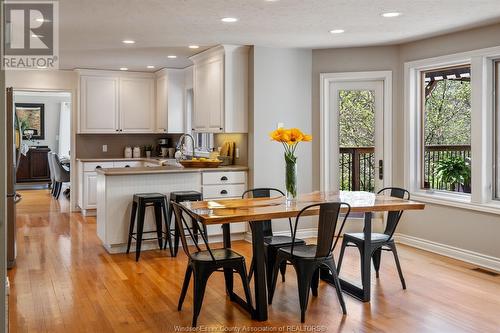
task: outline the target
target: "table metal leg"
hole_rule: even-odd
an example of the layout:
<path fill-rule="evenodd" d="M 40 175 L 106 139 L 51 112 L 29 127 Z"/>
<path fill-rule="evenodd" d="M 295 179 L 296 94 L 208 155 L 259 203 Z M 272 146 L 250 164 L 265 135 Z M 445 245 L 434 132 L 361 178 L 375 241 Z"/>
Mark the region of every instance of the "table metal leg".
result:
<path fill-rule="evenodd" d="M 228 296 L 229 296 L 231 300 L 234 300 L 233 288 L 234 282 L 233 277 L 233 273 L 232 269 L 224 269 L 224 273 L 226 286 L 226 292 Z M 226 248 L 231 248 L 231 244 L 230 225 L 228 224 L 224 224 L 222 225 L 223 235 L 223 246 Z"/>
<path fill-rule="evenodd" d="M 361 266 L 361 276 L 362 286 L 361 288 L 351 283 L 340 278 L 340 282 L 342 291 L 364 302 L 370 302 L 371 284 L 371 252 L 370 254 L 372 214 L 370 211 L 364 214 L 364 237 L 365 241 L 362 249 Z M 330 273 L 327 269 L 321 269 L 321 279 L 333 285 L 333 279 Z"/>
<path fill-rule="evenodd" d="M 252 245 L 254 264 L 254 278 L 255 300 L 255 319 L 259 321 L 264 321 L 268 319 L 267 306 L 267 293 L 265 261 L 263 223 L 257 222 L 251 222 L 250 224 L 252 232 Z"/>

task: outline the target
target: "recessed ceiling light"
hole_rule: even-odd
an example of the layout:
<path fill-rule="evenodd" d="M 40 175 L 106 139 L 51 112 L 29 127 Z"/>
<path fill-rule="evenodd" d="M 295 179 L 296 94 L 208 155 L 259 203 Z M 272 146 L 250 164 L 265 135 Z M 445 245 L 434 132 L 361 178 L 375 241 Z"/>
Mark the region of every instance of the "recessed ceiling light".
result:
<path fill-rule="evenodd" d="M 229 23 L 233 23 L 238 21 L 238 19 L 233 17 L 225 17 L 221 19 L 222 22 Z"/>
<path fill-rule="evenodd" d="M 135 41 L 133 40 L 123 40 L 122 43 L 127 44 L 135 44 Z"/>
<path fill-rule="evenodd" d="M 126 71 L 129 69 L 126 67 L 121 67 L 120 70 L 122 71 Z"/>
<path fill-rule="evenodd" d="M 388 18 L 390 18 L 397 17 L 402 15 L 402 13 L 398 12 L 385 12 L 387 13 L 382 13 L 381 16 Z"/>
<path fill-rule="evenodd" d="M 147 68 L 149 69 L 153 69 L 156 67 L 152 65 L 148 65 Z"/>
<path fill-rule="evenodd" d="M 175 55 L 168 55 L 167 57 L 171 59 L 174 59 L 178 57 Z"/>
<path fill-rule="evenodd" d="M 343 33 L 346 31 L 342 29 L 335 29 L 333 30 L 328 31 L 332 34 L 338 34 Z"/>
<path fill-rule="evenodd" d="M 189 48 L 192 49 L 197 49 L 200 47 L 197 45 L 189 45 Z"/>

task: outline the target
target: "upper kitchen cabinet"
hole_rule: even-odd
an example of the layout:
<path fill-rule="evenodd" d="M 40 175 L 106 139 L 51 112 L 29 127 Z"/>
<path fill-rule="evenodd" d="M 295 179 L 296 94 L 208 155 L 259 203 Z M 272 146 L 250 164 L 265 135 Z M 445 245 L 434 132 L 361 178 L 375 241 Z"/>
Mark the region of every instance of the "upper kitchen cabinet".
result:
<path fill-rule="evenodd" d="M 248 129 L 247 123 L 248 113 L 248 58 L 249 46 L 221 45 L 200 53 L 190 58 L 194 62 L 193 73 L 194 107 L 192 118 L 192 130 L 200 132 L 246 133 Z"/>
<path fill-rule="evenodd" d="M 156 133 L 184 133 L 185 131 L 184 92 L 185 70 L 181 69 L 164 69 L 156 73 Z"/>
<path fill-rule="evenodd" d="M 155 91 L 154 92 L 155 84 L 154 79 L 150 78 L 120 78 L 120 101 L 119 105 L 120 111 L 120 131 L 127 133 L 149 133 L 154 132 L 155 124 L 155 105 L 154 101 Z"/>
<path fill-rule="evenodd" d="M 115 77 L 91 76 L 80 76 L 80 104 L 79 131 L 82 133 L 115 133 L 118 126 L 119 111 L 118 104 L 119 80 Z"/>
<path fill-rule="evenodd" d="M 122 73 L 111 71 L 89 70 L 79 70 L 80 76 L 80 95 L 79 121 L 78 128 L 80 133 L 153 133 L 155 129 L 155 85 L 154 74 L 146 73 Z"/>

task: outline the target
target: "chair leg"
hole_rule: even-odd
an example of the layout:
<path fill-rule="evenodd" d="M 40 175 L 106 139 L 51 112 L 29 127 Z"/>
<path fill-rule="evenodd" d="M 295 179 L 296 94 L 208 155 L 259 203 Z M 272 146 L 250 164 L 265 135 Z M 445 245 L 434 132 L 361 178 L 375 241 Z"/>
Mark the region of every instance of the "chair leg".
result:
<path fill-rule="evenodd" d="M 387 245 L 391 248 L 391 252 L 393 253 L 396 265 L 403 289 L 406 289 L 406 284 L 403 275 L 399 260 L 397 252 L 395 243 L 393 242 L 391 242 Z"/>
<path fill-rule="evenodd" d="M 341 288 L 340 283 L 338 276 L 338 273 L 335 267 L 335 264 L 333 260 L 329 261 L 325 262 L 325 264 L 329 269 L 331 271 L 334 282 L 335 287 L 338 299 L 342 309 L 343 315 L 347 314 L 346 309 L 346 307 Z"/>
<path fill-rule="evenodd" d="M 62 183 L 60 182 L 57 184 L 59 185 L 56 193 L 56 197 L 55 197 L 58 201 L 61 191 L 62 187 Z"/>
<path fill-rule="evenodd" d="M 138 261 L 140 256 L 141 247 L 143 232 L 144 223 L 145 215 L 145 207 L 143 204 L 139 204 L 138 211 L 137 227 L 136 238 L 136 261 Z"/>
<path fill-rule="evenodd" d="M 203 269 L 194 269 L 194 286 L 193 309 L 193 315 L 192 326 L 195 327 L 197 326 L 197 319 L 199 315 L 203 301 L 207 281 L 211 273 L 206 271 L 202 268 Z"/>
<path fill-rule="evenodd" d="M 308 302 L 309 296 L 309 291 L 311 287 L 312 278 L 317 268 L 309 266 L 311 265 L 294 263 L 294 267 L 296 271 L 297 277 L 297 281 L 299 292 L 299 297 L 301 312 L 301 323 L 305 323 L 305 313 L 307 309 Z"/>
<path fill-rule="evenodd" d="M 129 233 L 127 245 L 127 249 L 126 253 L 128 254 L 130 250 L 132 237 L 133 232 L 134 228 L 135 221 L 137 209 L 137 203 L 135 202 L 132 203 L 131 216 L 129 229 Z"/>
<path fill-rule="evenodd" d="M 227 295 L 229 295 L 231 300 L 233 300 L 233 288 L 234 284 L 233 275 L 233 269 L 231 268 L 224 268 L 223 270 L 224 272 L 225 284 Z"/>
<path fill-rule="evenodd" d="M 178 311 L 180 311 L 182 310 L 182 306 L 187 292 L 192 273 L 192 267 L 189 265 L 188 264 L 185 274 L 185 276 L 182 288 L 181 293 L 178 304 Z"/>
<path fill-rule="evenodd" d="M 311 289 L 313 296 L 317 297 L 318 295 L 319 278 L 320 278 L 319 272 L 319 268 L 317 269 L 316 269 L 312 277 L 311 288 Z"/>
<path fill-rule="evenodd" d="M 167 204 L 164 202 L 162 205 L 163 218 L 164 218 L 167 233 L 166 234 L 166 239 L 164 247 L 165 250 L 168 242 L 169 249 L 170 251 L 171 257 L 175 257 L 174 252 L 172 244 L 171 234 L 170 232 L 171 224 L 171 220 L 169 217 L 169 213 L 167 210 Z"/>
<path fill-rule="evenodd" d="M 286 262 L 285 262 L 280 265 L 280 271 L 282 278 L 282 282 L 285 282 L 286 266 L 287 266 Z"/>
<path fill-rule="evenodd" d="M 248 281 L 250 282 L 252 278 L 254 272 L 254 268 L 255 262 L 254 264 L 254 259 L 252 258 L 249 270 L 248 277 Z"/>
<path fill-rule="evenodd" d="M 343 238 L 341 248 L 339 256 L 339 258 L 336 271 L 337 271 L 337 274 L 340 274 L 341 267 L 343 260 L 345 250 L 348 242 L 344 236 Z"/>
<path fill-rule="evenodd" d="M 379 272 L 381 260 L 381 254 L 382 250 L 380 247 L 373 252 L 372 257 L 373 264 L 376 272 L 376 278 L 379 278 Z"/>
<path fill-rule="evenodd" d="M 272 302 L 276 286 L 279 268 L 282 262 L 286 262 L 286 257 L 283 255 L 278 251 L 276 258 L 275 265 L 273 269 L 272 279 L 272 283 L 268 291 L 268 304 L 272 304 Z"/>
<path fill-rule="evenodd" d="M 163 234 L 162 236 L 163 226 L 162 219 L 161 204 L 159 203 L 154 203 L 154 213 L 155 217 L 156 229 L 157 237 L 160 250 L 163 248 Z"/>

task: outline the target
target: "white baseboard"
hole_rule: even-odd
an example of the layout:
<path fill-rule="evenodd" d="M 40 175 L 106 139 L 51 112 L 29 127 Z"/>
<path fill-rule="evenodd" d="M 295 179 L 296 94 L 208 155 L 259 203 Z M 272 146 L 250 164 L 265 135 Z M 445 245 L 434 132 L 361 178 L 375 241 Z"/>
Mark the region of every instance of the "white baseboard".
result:
<path fill-rule="evenodd" d="M 109 254 L 126 253 L 127 244 L 118 244 L 110 246 L 103 243 L 103 246 Z M 141 245 L 141 251 L 151 250 L 155 250 L 159 249 L 157 240 L 144 240 Z M 223 242 L 223 238 L 222 234 L 218 235 L 212 235 L 208 237 L 208 243 L 219 243 Z M 231 233 L 231 241 L 242 240 L 247 236 L 243 233 Z M 135 242 L 133 242 L 131 246 L 130 252 L 135 252 Z M 193 242 L 190 240 L 188 240 L 188 245 L 193 245 Z M 183 243 L 179 242 L 179 247 L 182 248 L 182 244 Z M 200 237 L 200 241 L 203 245 L 203 242 Z"/>
<path fill-rule="evenodd" d="M 500 258 L 498 258 L 483 254 L 439 243 L 407 235 L 396 233 L 394 236 L 395 241 L 406 245 L 442 255 L 455 259 L 456 259 L 494 271 L 500 272 Z"/>

